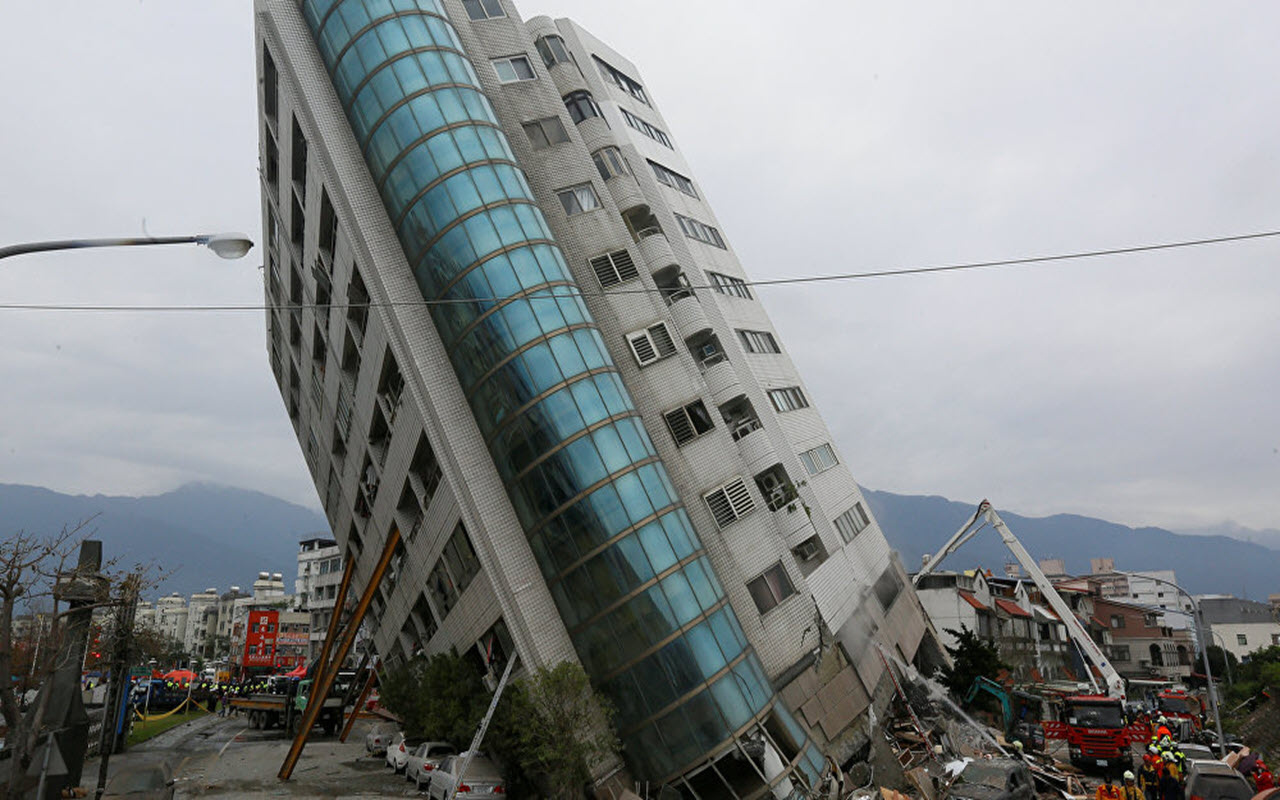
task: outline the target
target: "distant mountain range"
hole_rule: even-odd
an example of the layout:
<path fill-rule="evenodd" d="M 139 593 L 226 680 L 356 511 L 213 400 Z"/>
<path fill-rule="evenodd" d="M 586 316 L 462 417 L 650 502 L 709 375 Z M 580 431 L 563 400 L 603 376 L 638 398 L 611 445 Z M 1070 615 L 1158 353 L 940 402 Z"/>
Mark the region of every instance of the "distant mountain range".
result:
<path fill-rule="evenodd" d="M 86 530 L 103 542 L 104 559 L 118 558 L 123 567 L 152 560 L 171 575 L 147 597 L 176 591 L 186 595 L 214 586 L 221 592 L 236 584 L 247 591 L 260 571 L 282 572 L 287 592 L 292 592 L 298 542 L 314 533 L 329 536 L 326 518 L 314 511 L 259 492 L 209 484 L 189 484 L 165 494 L 143 497 L 68 495 L 37 487 L 0 483 L 0 536 L 7 536 L 19 530 L 49 534 L 97 514 Z"/>
<path fill-rule="evenodd" d="M 21 530 L 51 532 L 98 513 L 92 524 L 108 558 L 119 557 L 124 564 L 153 560 L 172 573 L 155 594 L 177 591 L 185 595 L 212 586 L 223 592 L 232 584 L 248 589 L 259 571 L 284 572 L 287 591 L 292 591 L 298 541 L 313 535 L 329 535 L 327 520 L 315 511 L 254 491 L 208 484 L 189 484 L 171 492 L 150 497 L 74 496 L 30 486 L 0 484 L 0 537 Z M 1265 600 L 1268 593 L 1280 592 L 1280 551 L 1224 533 L 1233 533 L 1263 541 L 1280 540 L 1280 532 L 1252 531 L 1230 526 L 1198 535 L 1182 534 L 1159 528 L 1133 528 L 1074 514 L 1031 519 L 998 507 L 1000 515 L 1036 558 L 1064 558 L 1069 573 L 1088 574 L 1090 557 L 1112 557 L 1118 570 L 1175 569 L 1182 586 L 1195 593 L 1227 593 Z M 891 545 L 900 552 L 908 570 L 917 569 L 924 554 L 935 552 L 976 510 L 974 506 L 935 496 L 902 495 L 870 490 L 864 492 Z M 999 573 L 1011 556 L 995 534 L 984 530 L 944 563 L 948 569 L 989 568 Z"/>
<path fill-rule="evenodd" d="M 1252 529 L 1238 524 L 1232 521 L 1228 521 L 1208 528 L 1182 529 L 1175 532 L 1182 534 L 1201 536 L 1225 536 L 1235 539 L 1257 543 L 1272 549 L 1280 550 L 1280 530 L 1274 529 Z"/>
<path fill-rule="evenodd" d="M 1222 593 L 1266 601 L 1267 594 L 1280 592 L 1280 550 L 1220 534 L 1188 535 L 1154 527 L 1133 528 L 1088 517 L 1063 514 L 1040 518 L 1025 517 L 996 506 L 1000 516 L 1036 559 L 1063 558 L 1070 574 L 1089 574 L 1092 557 L 1111 557 L 1117 570 L 1175 570 L 1179 584 L 1194 594 Z M 936 552 L 976 511 L 976 506 L 933 496 L 901 495 L 870 490 L 864 492 L 890 544 L 899 551 L 909 572 L 919 568 L 922 556 Z M 1012 556 L 994 532 L 982 531 L 944 562 L 944 568 L 959 570 L 981 566 L 999 573 Z"/>

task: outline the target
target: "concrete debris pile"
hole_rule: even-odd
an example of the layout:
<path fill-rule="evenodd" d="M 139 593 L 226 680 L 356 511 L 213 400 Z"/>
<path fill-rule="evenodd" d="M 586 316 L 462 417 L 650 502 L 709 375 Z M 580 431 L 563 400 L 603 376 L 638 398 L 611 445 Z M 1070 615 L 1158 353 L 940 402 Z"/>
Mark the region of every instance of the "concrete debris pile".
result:
<path fill-rule="evenodd" d="M 1046 754 L 1029 754 L 1005 741 L 1002 732 L 973 719 L 951 700 L 944 688 L 913 671 L 899 669 L 901 677 L 895 676 L 895 694 L 887 721 L 873 728 L 872 743 L 841 769 L 835 769 L 822 797 L 863 800 L 1056 800 L 1075 800 L 1094 797 L 1079 770 Z"/>

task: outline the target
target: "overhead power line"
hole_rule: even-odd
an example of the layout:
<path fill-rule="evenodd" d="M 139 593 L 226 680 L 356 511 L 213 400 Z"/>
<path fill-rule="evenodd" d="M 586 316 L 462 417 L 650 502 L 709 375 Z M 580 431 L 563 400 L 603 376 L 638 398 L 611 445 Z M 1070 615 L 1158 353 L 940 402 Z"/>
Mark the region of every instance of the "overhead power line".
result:
<path fill-rule="evenodd" d="M 1280 229 L 1246 234 L 1028 257 L 912 267 L 893 268 L 870 271 L 745 281 L 742 285 L 760 287 L 804 284 L 1030 265 L 1232 243 L 1280 236 Z M 346 304 L 318 304 L 310 303 L 202 305 L 112 305 L 33 303 L 0 303 L 0 310 L 37 311 L 131 312 L 236 312 L 317 308 L 342 309 L 352 307 L 369 308 L 442 305 L 501 302 L 506 297 L 471 297 Z M 612 296 L 626 294 L 654 294 L 669 290 L 633 288 L 587 291 L 565 286 L 563 291 L 552 291 L 529 295 L 527 299 L 551 299 L 573 297 Z M 704 284 L 681 288 L 718 290 L 716 285 Z"/>

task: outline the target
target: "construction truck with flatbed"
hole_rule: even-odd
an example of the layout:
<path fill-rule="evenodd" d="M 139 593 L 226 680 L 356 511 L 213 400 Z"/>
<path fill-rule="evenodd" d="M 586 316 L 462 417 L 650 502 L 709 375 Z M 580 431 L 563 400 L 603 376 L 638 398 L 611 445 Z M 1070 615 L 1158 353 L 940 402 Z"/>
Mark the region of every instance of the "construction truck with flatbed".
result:
<path fill-rule="evenodd" d="M 913 581 L 918 586 L 921 579 L 935 570 L 941 561 L 988 525 L 995 530 L 1022 568 L 1031 578 L 1043 598 L 1061 621 L 1086 664 L 1085 673 L 1092 691 L 1067 695 L 1062 698 L 1061 719 L 1041 721 L 1047 738 L 1066 740 L 1071 763 L 1079 767 L 1110 769 L 1133 764 L 1132 743 L 1146 740 L 1147 732 L 1143 725 L 1130 725 L 1125 714 L 1126 687 L 1123 679 L 1033 558 L 987 501 L 983 500 L 972 518 L 953 535 L 938 553 L 929 558 Z"/>
<path fill-rule="evenodd" d="M 293 737 L 306 709 L 313 680 L 309 678 L 289 678 L 277 675 L 268 681 L 267 690 L 232 699 L 230 707 L 246 715 L 249 727 L 256 730 L 282 729 L 289 737 Z M 333 735 L 342 725 L 345 710 L 344 703 L 348 688 L 341 672 L 328 696 L 324 698 L 316 723 L 326 735 Z"/>

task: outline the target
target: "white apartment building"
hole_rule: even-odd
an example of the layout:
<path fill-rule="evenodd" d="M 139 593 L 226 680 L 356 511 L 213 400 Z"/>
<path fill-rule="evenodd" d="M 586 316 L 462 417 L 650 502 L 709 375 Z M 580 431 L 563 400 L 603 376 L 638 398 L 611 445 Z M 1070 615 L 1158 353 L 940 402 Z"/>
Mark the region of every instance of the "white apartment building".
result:
<path fill-rule="evenodd" d="M 866 739 L 866 709 L 890 699 L 880 651 L 908 661 L 940 652 L 918 599 L 879 527 L 636 65 L 569 20 L 521 19 L 510 0 L 256 0 L 268 356 L 344 560 L 354 563 L 353 587 L 362 590 L 393 531 L 401 540 L 373 605 L 374 647 L 391 664 L 422 650 L 495 651 L 499 669 L 514 650 L 528 667 L 577 660 L 615 706 L 628 769 L 600 788 L 608 793 L 636 778 L 689 798 L 797 790 L 817 780 L 826 750 L 841 761 Z M 814 663 L 820 642 L 828 649 L 821 678 Z"/>
<path fill-rule="evenodd" d="M 175 592 L 170 595 L 156 599 L 155 606 L 155 614 L 153 627 L 165 637 L 176 642 L 180 645 L 184 642 L 187 630 L 188 612 L 187 600 L 180 594 Z"/>
<path fill-rule="evenodd" d="M 341 549 L 334 540 L 326 538 L 313 538 L 299 542 L 298 567 L 294 597 L 295 607 L 308 613 L 310 625 L 308 659 L 316 658 L 322 646 L 343 574 L 343 562 Z"/>
<path fill-rule="evenodd" d="M 219 594 L 216 588 L 210 587 L 201 592 L 193 593 L 188 603 L 188 611 L 186 629 L 183 639 L 183 648 L 185 652 L 192 654 L 202 653 L 209 637 L 211 625 L 216 632 L 216 618 L 219 598 Z"/>

